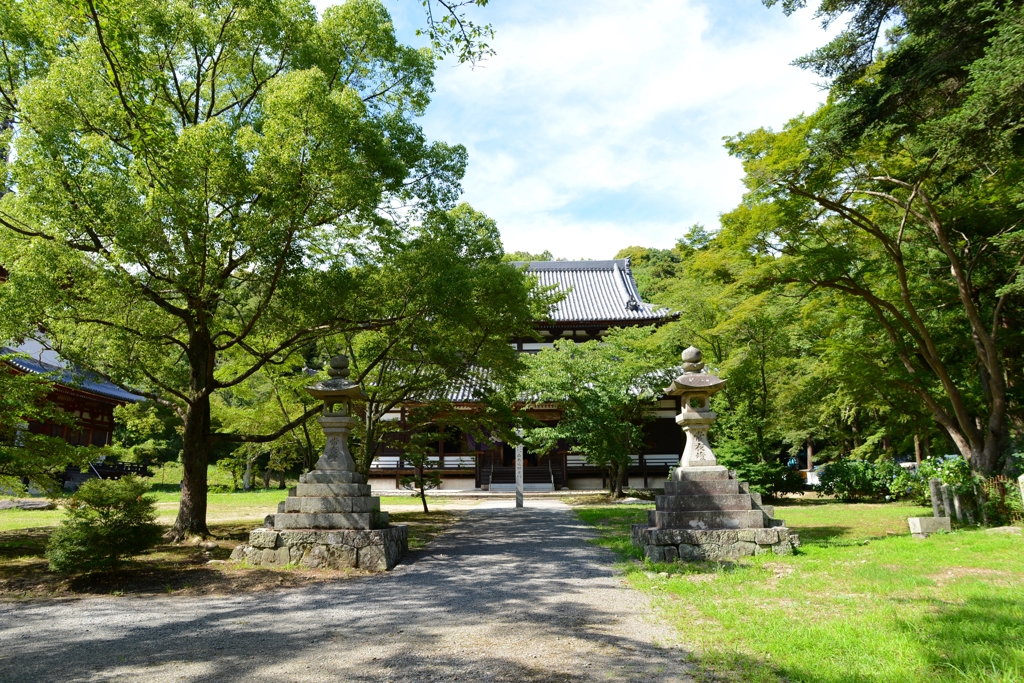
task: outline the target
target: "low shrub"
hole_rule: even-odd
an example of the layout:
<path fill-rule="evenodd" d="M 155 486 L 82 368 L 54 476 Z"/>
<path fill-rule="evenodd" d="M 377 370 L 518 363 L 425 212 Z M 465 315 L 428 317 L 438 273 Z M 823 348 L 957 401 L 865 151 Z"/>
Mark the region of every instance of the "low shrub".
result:
<path fill-rule="evenodd" d="M 748 483 L 752 491 L 771 497 L 789 493 L 803 493 L 806 481 L 799 470 L 790 469 L 782 460 L 772 460 L 762 463 L 755 454 L 742 444 L 734 440 L 724 440 L 716 446 L 715 451 L 719 464 L 736 471 L 739 479 Z"/>
<path fill-rule="evenodd" d="M 139 554 L 155 545 L 160 540 L 161 532 L 156 522 L 155 498 L 145 495 L 149 488 L 146 483 L 134 477 L 127 476 L 117 480 L 91 479 L 83 484 L 65 506 L 65 517 L 51 536 L 46 551 L 51 570 L 64 572 L 115 568 L 127 557 Z"/>
<path fill-rule="evenodd" d="M 815 489 L 823 494 L 834 495 L 839 501 L 850 502 L 886 498 L 890 493 L 890 487 L 898 477 L 900 468 L 895 462 L 887 459 L 877 463 L 862 460 L 840 459 L 823 466 L 819 472 L 819 482 Z"/>
<path fill-rule="evenodd" d="M 927 506 L 931 505 L 929 481 L 934 478 L 947 485 L 962 495 L 972 496 L 977 479 L 971 472 L 970 467 L 960 455 L 943 455 L 926 459 L 915 469 L 903 469 L 893 481 L 890 488 L 895 497 L 911 500 L 920 505 Z"/>

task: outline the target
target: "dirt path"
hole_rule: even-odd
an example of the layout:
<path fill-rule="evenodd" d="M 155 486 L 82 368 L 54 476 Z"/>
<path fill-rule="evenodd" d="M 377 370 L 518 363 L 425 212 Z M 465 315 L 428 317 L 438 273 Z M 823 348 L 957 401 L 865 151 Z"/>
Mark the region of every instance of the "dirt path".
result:
<path fill-rule="evenodd" d="M 644 683 L 690 681 L 680 650 L 660 646 L 674 643 L 675 633 L 655 620 L 643 595 L 622 585 L 609 552 L 586 543 L 593 533 L 558 501 L 529 501 L 526 510 L 512 510 L 510 501 L 487 501 L 465 515 L 461 522 L 388 575 L 256 595 L 191 598 L 96 598 L 60 603 L 0 604 L 0 681 L 390 681 L 406 683 L 433 681 L 635 681 Z"/>

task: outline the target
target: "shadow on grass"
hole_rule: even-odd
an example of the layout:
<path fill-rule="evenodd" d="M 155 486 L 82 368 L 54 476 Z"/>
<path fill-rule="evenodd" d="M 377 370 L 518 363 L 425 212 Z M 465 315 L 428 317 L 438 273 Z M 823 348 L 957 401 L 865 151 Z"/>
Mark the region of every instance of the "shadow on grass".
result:
<path fill-rule="evenodd" d="M 81 595 L 147 595 L 173 593 L 187 595 L 257 592 L 273 588 L 291 588 L 367 573 L 354 570 L 309 570 L 299 567 L 272 569 L 247 567 L 228 561 L 233 548 L 246 540 L 257 522 L 210 524 L 215 547 L 161 543 L 146 553 L 127 561 L 117 570 L 67 574 L 50 572 L 45 554 L 46 546 L 54 527 L 47 527 L 0 532 L 0 599 L 60 598 Z M 451 527 L 459 515 L 443 511 L 434 511 L 428 514 L 420 512 L 400 512 L 392 515 L 393 523 L 409 525 L 410 554 L 402 562 L 414 562 L 415 552 L 426 547 L 430 541 Z"/>
<path fill-rule="evenodd" d="M 1015 598 L 969 597 L 960 604 L 936 601 L 932 610 L 916 623 L 900 625 L 916 633 L 930 664 L 938 673 L 942 680 L 1017 682 L 1024 681 L 1024 593 L 1018 592 Z"/>

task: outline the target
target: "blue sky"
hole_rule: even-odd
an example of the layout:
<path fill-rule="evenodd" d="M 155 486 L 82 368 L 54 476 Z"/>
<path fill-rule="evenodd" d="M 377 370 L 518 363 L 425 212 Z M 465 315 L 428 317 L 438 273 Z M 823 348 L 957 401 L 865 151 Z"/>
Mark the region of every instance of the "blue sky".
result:
<path fill-rule="evenodd" d="M 442 62 L 436 75 L 434 101 L 421 122 L 429 138 L 465 144 L 469 152 L 469 167 L 463 184 L 465 200 L 497 220 L 506 250 L 549 251 L 564 258 L 610 258 L 621 248 L 632 245 L 668 248 L 696 221 L 717 229 L 719 215 L 737 206 L 743 192 L 741 165 L 724 152 L 722 137 L 762 126 L 780 127 L 791 117 L 813 110 L 824 98 L 815 76 L 790 65 L 790 61 L 827 41 L 828 35 L 807 9 L 787 19 L 778 8 L 765 9 L 759 0 L 571 0 L 492 0 L 487 8 L 473 12 L 475 19 L 494 24 L 496 55 L 476 69 Z M 404 42 L 419 43 L 413 31 L 424 22 L 420 0 L 385 0 Z M 321 8 L 334 2 L 318 0 Z"/>

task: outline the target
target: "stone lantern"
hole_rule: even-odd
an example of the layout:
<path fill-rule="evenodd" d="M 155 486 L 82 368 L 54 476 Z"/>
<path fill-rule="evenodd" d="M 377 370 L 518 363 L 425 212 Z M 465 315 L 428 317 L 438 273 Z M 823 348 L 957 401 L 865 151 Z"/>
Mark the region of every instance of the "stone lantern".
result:
<path fill-rule="evenodd" d="M 718 416 L 708 408 L 710 396 L 725 387 L 725 380 L 705 372 L 701 351 L 691 346 L 682 353 L 684 372 L 664 390 L 666 396 L 680 396 L 682 405 L 676 420 L 686 434 L 686 441 L 680 462 L 664 485 L 664 494 L 655 496 L 655 509 L 649 511 L 647 525 L 634 525 L 631 530 L 631 542 L 642 548 L 646 557 L 657 562 L 734 559 L 742 556 L 767 553 L 788 554 L 799 545 L 799 536 L 791 533 L 782 520 L 775 519 L 773 506 L 762 504 L 760 494 L 751 491 L 747 483 L 739 480 L 736 473 L 718 464 L 708 441 L 708 430 Z"/>
<path fill-rule="evenodd" d="M 329 379 L 304 388 L 308 393 L 324 403 L 323 415 L 318 419 L 326 437 L 326 444 L 323 452 L 316 465 L 316 470 L 326 472 L 355 472 L 356 468 L 348 446 L 348 436 L 357 422 L 356 418 L 352 417 L 352 400 L 366 400 L 367 396 L 361 387 L 348 379 L 350 372 L 348 359 L 343 354 L 330 358 L 328 370 Z"/>
<path fill-rule="evenodd" d="M 680 467 L 685 468 L 717 466 L 717 461 L 708 440 L 708 430 L 717 418 L 717 414 L 710 410 L 709 401 L 712 395 L 724 388 L 726 381 L 705 372 L 701 350 L 691 346 L 682 353 L 684 373 L 675 379 L 665 391 L 665 395 L 681 397 L 682 409 L 676 420 L 686 434 L 686 441 L 680 462 Z"/>
<path fill-rule="evenodd" d="M 312 568 L 358 568 L 373 571 L 392 569 L 408 548 L 407 526 L 389 524 L 388 513 L 381 511 L 379 498 L 373 496 L 365 476 L 357 472 L 348 444 L 348 437 L 358 420 L 352 413 L 352 401 L 367 399 L 361 387 L 349 379 L 349 360 L 341 354 L 330 359 L 327 379 L 305 388 L 307 392 L 324 403 L 323 413 L 318 420 L 326 437 L 324 450 L 314 470 L 300 476 L 299 483 L 280 504 L 277 514 L 268 516 L 266 527 L 251 532 L 248 544 L 240 546 L 231 554 L 233 559 L 244 559 L 251 564 L 275 566 L 294 564 Z"/>

